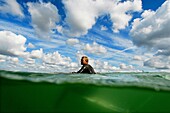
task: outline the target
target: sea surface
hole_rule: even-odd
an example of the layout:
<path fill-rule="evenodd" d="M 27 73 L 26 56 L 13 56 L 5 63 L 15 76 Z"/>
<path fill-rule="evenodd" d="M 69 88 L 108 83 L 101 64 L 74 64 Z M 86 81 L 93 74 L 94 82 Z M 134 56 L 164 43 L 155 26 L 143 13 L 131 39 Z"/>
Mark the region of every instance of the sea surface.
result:
<path fill-rule="evenodd" d="M 59 84 L 71 83 L 72 84 L 76 83 L 85 84 L 90 84 L 100 86 L 133 86 L 138 87 L 151 88 L 157 90 L 169 90 L 170 92 L 170 73 L 162 72 L 118 72 L 108 73 L 88 74 L 82 74 L 62 73 L 42 73 L 24 72 L 20 72 L 4 71 L 0 71 L 0 76 L 6 78 L 16 80 L 24 80 L 34 82 L 44 82 L 56 84 L 56 85 Z"/>
<path fill-rule="evenodd" d="M 44 73 L 22 72 L 16 72 L 0 70 L 0 75 L 0 107 L 1 112 L 107 112 L 124 113 L 147 112 L 170 112 L 170 73 L 162 72 L 115 72 L 109 73 L 87 74 L 58 73 Z"/>

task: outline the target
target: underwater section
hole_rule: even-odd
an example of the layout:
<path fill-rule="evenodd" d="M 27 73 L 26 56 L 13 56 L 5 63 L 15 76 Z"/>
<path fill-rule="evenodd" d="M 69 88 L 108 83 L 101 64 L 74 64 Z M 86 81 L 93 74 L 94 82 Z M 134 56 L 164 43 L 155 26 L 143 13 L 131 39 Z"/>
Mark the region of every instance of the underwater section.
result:
<path fill-rule="evenodd" d="M 39 73 L 17 72 L 1 71 L 0 76 L 0 112 L 64 112 L 100 112 L 123 113 L 150 112 L 170 112 L 170 86 L 169 73 L 111 73 L 91 74 L 93 75 L 85 74 L 80 74 L 58 73 Z"/>

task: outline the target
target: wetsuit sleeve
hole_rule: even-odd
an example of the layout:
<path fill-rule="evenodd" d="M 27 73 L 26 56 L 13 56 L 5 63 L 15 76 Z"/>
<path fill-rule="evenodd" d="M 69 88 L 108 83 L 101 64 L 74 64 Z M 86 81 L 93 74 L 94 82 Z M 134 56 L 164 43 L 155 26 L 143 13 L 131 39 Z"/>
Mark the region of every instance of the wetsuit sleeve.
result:
<path fill-rule="evenodd" d="M 82 73 L 85 68 L 84 64 L 79 71 L 76 73 Z"/>

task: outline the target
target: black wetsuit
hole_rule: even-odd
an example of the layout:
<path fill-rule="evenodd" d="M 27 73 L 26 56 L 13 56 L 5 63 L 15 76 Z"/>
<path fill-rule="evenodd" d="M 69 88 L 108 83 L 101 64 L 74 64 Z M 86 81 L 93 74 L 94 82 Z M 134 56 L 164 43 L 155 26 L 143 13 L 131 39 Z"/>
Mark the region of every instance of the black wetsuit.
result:
<path fill-rule="evenodd" d="M 79 71 L 76 73 L 84 73 L 91 74 L 95 74 L 95 72 L 91 65 L 87 64 L 85 65 L 83 65 Z"/>

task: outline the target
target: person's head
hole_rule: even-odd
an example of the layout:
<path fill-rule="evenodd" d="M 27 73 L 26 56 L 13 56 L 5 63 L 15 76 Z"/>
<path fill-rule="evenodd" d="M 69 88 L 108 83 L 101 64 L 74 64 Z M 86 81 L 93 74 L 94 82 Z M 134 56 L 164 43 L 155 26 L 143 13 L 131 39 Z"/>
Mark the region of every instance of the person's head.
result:
<path fill-rule="evenodd" d="M 88 57 L 87 56 L 83 56 L 81 59 L 81 65 L 85 65 L 88 64 Z"/>

